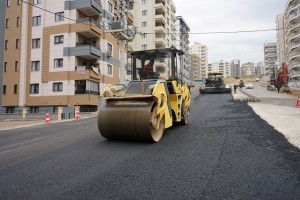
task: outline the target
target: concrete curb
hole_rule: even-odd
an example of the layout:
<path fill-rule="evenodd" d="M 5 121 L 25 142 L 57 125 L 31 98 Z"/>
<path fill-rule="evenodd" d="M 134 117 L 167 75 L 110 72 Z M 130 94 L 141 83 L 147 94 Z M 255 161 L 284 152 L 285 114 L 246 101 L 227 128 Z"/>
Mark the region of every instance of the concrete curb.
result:
<path fill-rule="evenodd" d="M 260 102 L 261 100 L 259 98 L 247 93 L 248 92 L 243 91 L 242 89 L 238 88 L 239 91 L 248 97 L 248 98 L 237 100 L 238 101 L 254 102 Z"/>

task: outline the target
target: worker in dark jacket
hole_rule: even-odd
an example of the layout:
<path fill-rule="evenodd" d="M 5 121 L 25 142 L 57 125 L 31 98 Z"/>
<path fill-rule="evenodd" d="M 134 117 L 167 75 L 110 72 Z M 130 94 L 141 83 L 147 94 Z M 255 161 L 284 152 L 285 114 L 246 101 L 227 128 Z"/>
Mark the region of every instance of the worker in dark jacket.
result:
<path fill-rule="evenodd" d="M 278 95 L 280 92 L 281 84 L 279 82 L 276 86 L 277 87 Z"/>

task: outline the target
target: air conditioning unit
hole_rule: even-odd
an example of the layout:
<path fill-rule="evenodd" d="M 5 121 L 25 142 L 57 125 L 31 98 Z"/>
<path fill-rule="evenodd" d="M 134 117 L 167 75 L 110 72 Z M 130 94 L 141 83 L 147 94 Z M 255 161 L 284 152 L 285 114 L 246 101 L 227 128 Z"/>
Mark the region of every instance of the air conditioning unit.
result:
<path fill-rule="evenodd" d="M 108 51 L 106 55 L 108 56 L 106 57 L 111 57 L 112 56 L 112 52 L 110 51 Z"/>

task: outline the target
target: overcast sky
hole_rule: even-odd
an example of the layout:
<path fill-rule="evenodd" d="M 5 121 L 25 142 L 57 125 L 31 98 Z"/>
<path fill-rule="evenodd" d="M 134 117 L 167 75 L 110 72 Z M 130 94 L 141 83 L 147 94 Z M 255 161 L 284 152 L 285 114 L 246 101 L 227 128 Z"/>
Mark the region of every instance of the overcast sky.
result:
<path fill-rule="evenodd" d="M 176 16 L 182 16 L 190 28 L 190 43 L 198 42 L 207 45 L 208 49 L 208 63 L 217 62 L 222 59 L 228 61 L 235 59 L 240 59 L 242 64 L 248 62 L 258 62 L 263 61 L 264 57 L 263 51 L 263 47 L 266 42 L 276 42 L 276 31 L 232 34 L 196 34 L 194 33 L 229 31 L 250 30 L 272 29 L 276 27 L 276 16 L 283 13 L 285 7 L 288 0 L 173 0 L 177 10 Z"/>

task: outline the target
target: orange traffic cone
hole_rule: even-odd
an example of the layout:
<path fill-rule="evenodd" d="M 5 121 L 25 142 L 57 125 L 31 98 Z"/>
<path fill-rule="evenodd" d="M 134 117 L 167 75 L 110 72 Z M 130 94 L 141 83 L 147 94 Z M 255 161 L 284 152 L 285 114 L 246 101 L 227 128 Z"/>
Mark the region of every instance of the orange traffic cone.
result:
<path fill-rule="evenodd" d="M 296 101 L 296 107 L 299 108 L 300 108 L 300 97 L 298 95 L 298 99 Z"/>
<path fill-rule="evenodd" d="M 50 123 L 50 117 L 48 111 L 46 111 L 46 114 L 45 123 Z"/>
<path fill-rule="evenodd" d="M 78 120 L 80 119 L 79 114 L 79 112 L 78 109 L 75 113 L 75 119 Z"/>

